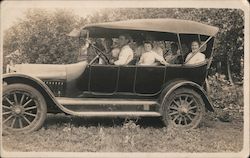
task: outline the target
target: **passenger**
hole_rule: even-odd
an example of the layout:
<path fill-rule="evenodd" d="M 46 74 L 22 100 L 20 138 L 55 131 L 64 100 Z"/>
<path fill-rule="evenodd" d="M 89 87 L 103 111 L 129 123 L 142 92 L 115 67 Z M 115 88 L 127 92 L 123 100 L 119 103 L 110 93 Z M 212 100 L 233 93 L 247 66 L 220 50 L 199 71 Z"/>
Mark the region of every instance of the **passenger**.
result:
<path fill-rule="evenodd" d="M 77 61 L 83 61 L 87 59 L 88 63 L 89 62 L 95 58 L 96 54 L 99 54 L 100 51 L 105 52 L 105 48 L 103 44 L 104 39 L 98 38 L 94 39 L 86 39 L 84 40 L 84 44 L 81 46 L 80 51 L 78 56 Z M 104 63 L 102 59 L 100 57 L 98 61 L 99 64 L 103 64 Z M 92 45 L 91 47 L 89 46 Z"/>
<path fill-rule="evenodd" d="M 112 56 L 111 62 L 113 60 L 114 61 L 118 60 L 120 49 L 121 48 L 115 48 L 111 50 L 111 54 Z"/>
<path fill-rule="evenodd" d="M 204 54 L 200 52 L 199 47 L 200 49 L 200 43 L 197 41 L 193 41 L 191 46 L 192 52 L 190 52 L 187 56 L 185 60 L 186 64 L 194 64 L 199 63 L 205 61 L 205 56 Z"/>
<path fill-rule="evenodd" d="M 120 50 L 114 43 L 114 42 L 112 38 L 109 38 L 105 40 L 105 46 L 106 54 L 109 59 L 109 61 L 115 60 L 114 61 L 118 60 L 118 58 Z"/>
<path fill-rule="evenodd" d="M 114 61 L 114 64 L 117 65 L 125 65 L 129 63 L 129 62 L 133 60 L 134 54 L 133 50 L 130 48 L 129 43 L 131 39 L 131 37 L 129 35 L 125 34 L 124 35 L 120 35 L 118 40 L 119 48 L 120 46 L 120 51 L 118 56 L 118 60 Z"/>
<path fill-rule="evenodd" d="M 102 40 L 101 43 L 103 50 L 101 50 L 105 55 L 108 59 L 110 61 L 112 59 L 112 55 L 111 53 L 113 42 L 112 38 L 106 38 Z M 99 58 L 99 64 L 106 64 L 102 58 Z"/>
<path fill-rule="evenodd" d="M 103 45 L 105 49 L 105 53 L 108 55 L 109 55 L 112 49 L 113 43 L 113 42 L 112 38 L 106 38 L 105 40 L 104 38 Z"/>
<path fill-rule="evenodd" d="M 99 49 L 97 50 L 96 50 L 99 55 L 100 53 L 100 51 L 104 53 L 105 51 L 104 39 L 102 38 L 97 38 L 95 41 L 95 46 Z M 105 64 L 104 60 L 100 57 L 99 56 L 98 64 Z"/>
<path fill-rule="evenodd" d="M 188 44 L 182 43 L 181 46 L 181 54 L 186 57 L 190 51 L 190 50 L 187 45 Z"/>
<path fill-rule="evenodd" d="M 103 45 L 102 44 L 103 39 L 99 38 L 95 38 L 97 39 L 87 39 L 83 40 L 85 41 L 83 45 L 81 46 L 80 50 L 80 54 L 78 56 L 78 61 L 83 61 L 87 59 L 88 62 L 94 59 L 97 53 L 98 55 L 99 53 L 99 51 L 103 51 L 105 50 Z M 99 58 L 98 62 L 99 64 L 102 63 L 101 59 Z M 91 45 L 93 46 L 90 46 Z"/>
<path fill-rule="evenodd" d="M 149 42 L 144 42 L 144 48 L 146 52 L 142 54 L 142 55 L 138 64 L 141 65 L 157 65 L 157 62 L 155 61 L 159 61 L 161 64 L 165 65 L 169 64 L 164 60 L 165 59 L 154 51 L 152 50 L 153 46 L 153 44 Z"/>
<path fill-rule="evenodd" d="M 153 51 L 154 51 L 159 55 L 163 57 L 163 55 L 166 50 L 164 43 L 161 42 L 163 41 L 154 41 L 153 44 Z"/>
<path fill-rule="evenodd" d="M 138 40 L 137 42 L 136 40 L 136 45 L 135 49 L 134 53 L 135 51 L 134 55 L 135 53 L 135 57 L 137 61 L 138 62 L 142 54 L 145 53 L 144 45 L 143 44 L 142 40 Z"/>
<path fill-rule="evenodd" d="M 153 50 L 154 51 L 159 55 L 163 57 L 164 51 L 165 47 L 164 49 L 165 45 L 161 42 L 163 41 L 156 41 L 156 39 L 151 35 L 147 35 L 146 37 L 146 41 L 151 41 L 153 46 L 152 48 Z"/>
<path fill-rule="evenodd" d="M 181 54 L 180 53 L 180 49 L 178 49 L 178 45 L 175 43 L 171 43 L 171 54 L 167 55 L 165 58 L 166 62 L 171 63 L 169 64 L 174 64 L 178 63 L 178 58 Z"/>

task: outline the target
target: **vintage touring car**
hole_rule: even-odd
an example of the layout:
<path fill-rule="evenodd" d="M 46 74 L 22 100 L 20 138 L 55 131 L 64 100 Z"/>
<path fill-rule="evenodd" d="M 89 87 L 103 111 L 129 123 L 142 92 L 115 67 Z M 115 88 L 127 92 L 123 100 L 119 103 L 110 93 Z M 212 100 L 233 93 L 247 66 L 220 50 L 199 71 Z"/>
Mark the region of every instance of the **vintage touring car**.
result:
<path fill-rule="evenodd" d="M 182 53 L 182 62 L 175 64 L 152 66 L 143 66 L 136 64 L 121 65 L 121 66 L 109 64 L 106 52 L 97 51 L 96 57 L 89 61 L 81 61 L 77 63 L 64 65 L 40 64 L 16 64 L 13 70 L 3 75 L 2 114 L 2 121 L 4 130 L 8 132 L 29 132 L 37 130 L 43 125 L 47 113 L 57 113 L 61 112 L 72 115 L 86 117 L 160 117 L 165 124 L 174 128 L 185 129 L 195 128 L 200 122 L 206 110 L 211 111 L 215 111 L 205 89 L 205 82 L 212 59 L 214 39 L 218 31 L 217 27 L 211 26 L 193 21 L 172 19 L 137 19 L 133 20 L 101 23 L 87 25 L 81 28 L 77 36 L 87 38 L 116 38 L 122 34 L 129 34 L 134 39 L 147 35 L 153 36 L 155 41 L 168 41 L 177 43 Z M 206 61 L 196 64 L 186 64 L 183 44 L 189 47 L 192 40 L 199 40 L 202 44 L 200 48 L 206 57 Z M 102 58 L 107 64 L 99 64 L 95 61 Z"/>

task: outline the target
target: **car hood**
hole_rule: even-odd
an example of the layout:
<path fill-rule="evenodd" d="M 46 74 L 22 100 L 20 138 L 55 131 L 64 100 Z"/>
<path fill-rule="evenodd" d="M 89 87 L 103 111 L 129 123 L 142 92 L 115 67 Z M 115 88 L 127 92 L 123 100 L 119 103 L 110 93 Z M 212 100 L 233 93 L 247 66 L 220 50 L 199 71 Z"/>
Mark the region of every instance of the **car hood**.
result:
<path fill-rule="evenodd" d="M 16 64 L 14 67 L 14 71 L 18 73 L 27 74 L 27 75 L 37 77 L 41 79 L 66 79 L 66 65 L 61 65 L 43 64 Z"/>
<path fill-rule="evenodd" d="M 87 65 L 87 62 L 78 62 L 80 63 L 72 64 L 63 65 L 55 64 L 17 64 L 11 69 L 14 69 L 14 72 L 36 77 L 42 79 L 57 79 L 62 80 L 67 79 L 67 72 L 71 71 L 77 68 L 80 69 L 84 70 L 85 65 Z"/>

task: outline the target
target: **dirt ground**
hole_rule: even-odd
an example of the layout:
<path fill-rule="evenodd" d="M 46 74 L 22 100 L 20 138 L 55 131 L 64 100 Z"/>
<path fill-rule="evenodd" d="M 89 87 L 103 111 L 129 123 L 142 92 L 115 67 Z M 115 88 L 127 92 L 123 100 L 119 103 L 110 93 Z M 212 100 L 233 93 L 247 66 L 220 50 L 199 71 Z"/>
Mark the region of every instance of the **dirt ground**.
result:
<path fill-rule="evenodd" d="M 47 119 L 44 125 L 40 130 L 30 134 L 16 135 L 7 135 L 3 136 L 3 148 L 8 151 L 41 151 L 50 152 L 54 151 L 81 152 L 240 152 L 243 146 L 243 120 L 240 118 L 233 118 L 231 122 L 222 122 L 217 119 L 212 117 L 208 114 L 198 128 L 188 131 L 179 131 L 164 127 L 160 119 L 161 118 L 144 118 L 136 120 L 129 120 L 118 118 L 85 118 L 68 116 L 63 114 L 59 114 L 55 115 L 48 115 Z"/>

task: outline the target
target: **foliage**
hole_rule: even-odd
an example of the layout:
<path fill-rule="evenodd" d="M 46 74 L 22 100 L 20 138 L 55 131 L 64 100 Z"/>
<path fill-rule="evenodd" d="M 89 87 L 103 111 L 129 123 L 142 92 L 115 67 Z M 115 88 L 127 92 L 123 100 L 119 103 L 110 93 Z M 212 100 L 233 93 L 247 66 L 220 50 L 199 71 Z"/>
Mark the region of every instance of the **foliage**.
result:
<path fill-rule="evenodd" d="M 229 81 L 225 80 L 225 75 L 221 75 L 217 73 L 215 75 L 211 76 L 209 76 L 208 81 L 211 88 L 211 92 L 210 97 L 215 108 L 216 108 L 217 116 L 215 117 L 221 118 L 225 121 L 230 121 L 232 118 L 241 117 L 243 116 L 244 106 L 243 87 L 242 85 L 231 85 Z M 223 118 L 223 117 L 227 117 L 228 118 Z"/>

